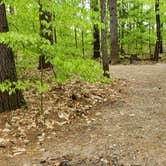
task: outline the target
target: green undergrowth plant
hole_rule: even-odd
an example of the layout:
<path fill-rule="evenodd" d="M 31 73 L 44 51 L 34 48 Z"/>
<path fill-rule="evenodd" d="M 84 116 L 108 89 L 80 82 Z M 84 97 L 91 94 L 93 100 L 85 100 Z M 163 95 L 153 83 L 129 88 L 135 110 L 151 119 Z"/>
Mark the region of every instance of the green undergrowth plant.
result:
<path fill-rule="evenodd" d="M 27 91 L 25 90 L 35 89 L 39 91 L 40 92 L 46 92 L 49 88 L 49 86 L 45 83 L 41 85 L 41 82 L 39 81 L 32 82 L 27 80 L 28 81 L 22 81 L 20 80 L 12 82 L 8 80 L 5 81 L 1 83 L 0 84 L 0 90 L 3 94 L 3 92 L 8 92 L 9 94 L 10 95 L 14 93 L 18 90 Z"/>
<path fill-rule="evenodd" d="M 54 58 L 53 62 L 52 62 L 56 70 L 57 77 L 53 80 L 61 83 L 65 82 L 70 79 L 78 79 L 82 81 L 94 83 L 95 82 L 99 82 L 106 83 L 110 82 L 110 79 L 103 76 L 103 72 L 102 67 L 99 63 L 89 58 L 85 58 L 77 56 L 77 57 L 74 56 L 70 57 L 60 56 L 56 56 L 58 57 Z"/>
<path fill-rule="evenodd" d="M 112 80 L 103 76 L 103 72 L 101 64 L 98 62 L 89 58 L 85 58 L 78 56 L 58 56 L 51 61 L 53 65 L 56 70 L 56 78 L 52 79 L 57 83 L 64 83 L 72 79 L 88 82 L 92 83 L 99 82 L 104 83 L 108 83 Z M 7 80 L 1 83 L 0 84 L 0 91 L 3 92 L 8 92 L 9 94 L 10 95 L 18 90 L 26 91 L 31 89 L 35 89 L 40 92 L 45 92 L 49 89 L 49 85 L 45 81 L 42 85 L 40 80 L 33 81 L 33 82 L 29 80 L 21 80 L 10 82 L 12 81 Z"/>

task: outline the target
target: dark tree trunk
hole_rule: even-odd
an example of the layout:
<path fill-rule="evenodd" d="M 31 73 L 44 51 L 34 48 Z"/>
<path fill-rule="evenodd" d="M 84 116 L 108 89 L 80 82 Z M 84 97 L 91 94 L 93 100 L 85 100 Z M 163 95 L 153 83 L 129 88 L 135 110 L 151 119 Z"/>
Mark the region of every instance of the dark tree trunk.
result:
<path fill-rule="evenodd" d="M 78 44 L 77 33 L 77 29 L 78 28 L 74 27 L 75 37 L 75 44 L 76 48 L 78 48 Z"/>
<path fill-rule="evenodd" d="M 54 40 L 53 38 L 54 43 L 57 43 L 57 34 L 55 26 L 53 29 L 53 34 Z"/>
<path fill-rule="evenodd" d="M 119 51 L 118 36 L 118 25 L 117 10 L 117 0 L 108 0 L 109 7 L 110 17 L 110 40 L 111 48 L 110 46 L 111 58 L 111 62 L 112 64 L 116 64 L 119 63 Z"/>
<path fill-rule="evenodd" d="M 54 25 L 52 28 L 53 33 L 52 31 L 53 35 L 52 33 L 53 37 L 53 43 L 56 44 L 57 42 L 57 36 L 56 27 Z M 55 20 L 55 15 L 53 11 L 52 16 L 52 20 L 51 21 Z"/>
<path fill-rule="evenodd" d="M 93 40 L 94 38 L 93 47 L 93 58 L 96 59 L 100 57 L 100 32 L 97 24 L 94 24 L 93 29 Z M 98 12 L 99 11 L 98 4 L 98 0 L 91 0 L 91 8 L 94 12 Z"/>
<path fill-rule="evenodd" d="M 162 35 L 160 33 L 160 53 L 163 53 L 163 46 Z M 163 30 L 163 23 L 161 23 L 161 28 L 160 28 L 162 32 Z"/>
<path fill-rule="evenodd" d="M 9 8 L 10 14 L 14 15 L 12 14 L 14 14 L 14 9 L 11 5 Z"/>
<path fill-rule="evenodd" d="M 148 24 L 149 32 L 148 43 L 149 47 L 149 51 L 150 59 L 154 59 L 151 57 L 153 57 L 151 47 L 151 25 L 149 20 L 149 26 Z"/>
<path fill-rule="evenodd" d="M 155 47 L 154 56 L 154 61 L 158 61 L 159 57 L 161 42 L 161 36 L 160 27 L 161 29 L 160 19 L 159 8 L 160 10 L 159 5 L 159 0 L 155 0 L 155 5 L 156 19 L 156 30 L 157 38 Z"/>
<path fill-rule="evenodd" d="M 81 34 L 82 36 L 82 51 L 83 57 L 85 54 L 85 48 L 84 44 L 85 46 L 84 39 L 84 32 L 83 29 Z"/>
<path fill-rule="evenodd" d="M 48 26 L 50 27 L 48 29 L 46 25 L 45 24 L 44 22 L 44 24 L 42 23 L 43 21 L 48 23 L 49 25 L 51 22 L 52 18 L 52 14 L 50 12 L 46 11 L 43 10 L 42 5 L 43 4 L 38 4 L 40 5 L 39 12 L 40 28 L 40 33 L 41 37 L 42 37 L 50 41 L 52 45 L 54 41 L 53 35 L 53 31 L 52 26 Z M 39 64 L 38 69 L 44 68 L 42 69 L 48 68 L 52 68 L 52 66 L 50 62 L 48 60 L 47 62 L 44 55 L 41 55 L 39 58 Z"/>
<path fill-rule="evenodd" d="M 100 0 L 101 19 L 101 23 L 103 23 L 105 25 L 104 28 L 101 29 L 101 44 L 102 56 L 103 64 L 104 76 L 109 77 L 109 65 L 107 51 L 107 35 L 106 22 L 107 24 L 106 19 L 106 1 L 104 0 Z"/>
<path fill-rule="evenodd" d="M 98 26 L 96 23 L 94 26 L 93 39 L 94 37 L 93 47 L 94 51 L 93 55 L 94 59 L 96 59 L 100 57 L 100 37 L 99 32 L 100 34 Z"/>
<path fill-rule="evenodd" d="M 4 82 L 6 80 L 13 82 L 17 81 L 16 69 L 14 59 L 13 53 L 11 48 L 10 48 L 5 44 L 0 43 L 0 83 Z M 16 92 L 11 95 L 8 94 L 8 92 L 1 92 L 0 90 L 0 112 L 12 110 L 19 108 L 23 105 L 25 104 L 25 102 L 22 94 L 20 90 L 16 90 Z M 0 33 L 4 33 L 9 31 L 7 20 L 6 12 L 4 3 L 3 5 L 2 3 L 0 6 Z"/>
<path fill-rule="evenodd" d="M 163 53 L 163 45 L 162 38 L 161 36 L 160 47 L 160 53 Z"/>
<path fill-rule="evenodd" d="M 121 40 L 121 46 L 120 50 L 122 55 L 125 53 L 124 48 L 124 42 L 123 42 L 125 34 L 124 33 L 125 25 L 126 24 L 122 23 L 121 28 L 121 38 L 122 42 Z"/>
<path fill-rule="evenodd" d="M 82 41 L 82 51 L 83 57 L 85 54 L 85 43 L 84 38 L 85 38 L 84 34 L 84 30 L 83 29 L 81 33 Z M 82 8 L 85 8 L 85 4 L 84 0 L 81 0 Z"/>

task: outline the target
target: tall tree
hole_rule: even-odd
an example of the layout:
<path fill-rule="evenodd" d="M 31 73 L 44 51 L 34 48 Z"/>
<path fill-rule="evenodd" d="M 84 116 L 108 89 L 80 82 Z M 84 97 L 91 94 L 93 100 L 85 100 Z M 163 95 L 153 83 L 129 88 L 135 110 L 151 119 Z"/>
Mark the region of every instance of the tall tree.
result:
<path fill-rule="evenodd" d="M 98 24 L 94 24 L 93 27 L 93 41 L 94 39 L 93 44 L 93 55 L 94 59 L 96 59 L 100 57 L 100 33 L 99 29 Z M 99 10 L 99 6 L 98 8 L 99 3 L 98 5 L 98 0 L 91 0 L 91 8 L 94 12 L 98 12 Z"/>
<path fill-rule="evenodd" d="M 39 2 L 39 12 L 40 28 L 40 33 L 41 37 L 42 37 L 50 41 L 51 45 L 52 44 L 54 43 L 53 30 L 51 24 L 52 19 L 52 15 L 48 10 L 47 12 L 44 8 L 43 10 L 43 4 Z M 38 69 L 45 68 L 52 68 L 52 66 L 50 62 L 48 61 L 46 61 L 46 59 L 44 55 L 40 55 L 42 56 L 39 56 L 39 64 Z M 55 38 L 56 40 L 56 37 Z"/>
<path fill-rule="evenodd" d="M 122 55 L 123 55 L 125 51 L 124 50 L 124 41 L 123 41 L 125 33 L 125 22 L 124 21 L 126 17 L 125 5 L 124 0 L 121 0 L 120 6 L 121 4 L 121 9 L 119 11 L 120 15 L 119 13 L 121 19 L 119 31 L 120 32 L 119 35 L 120 33 L 119 38 L 121 38 L 120 43 L 120 51 Z"/>
<path fill-rule="evenodd" d="M 163 46 L 162 35 L 160 33 L 160 53 L 163 53 Z M 160 28 L 162 32 L 163 30 L 163 23 L 161 23 L 161 28 Z"/>
<path fill-rule="evenodd" d="M 159 0 L 155 0 L 155 6 L 156 20 L 156 33 L 157 37 L 156 42 L 154 54 L 154 60 L 157 61 L 158 61 L 159 57 L 159 55 L 161 47 L 161 29 L 160 16 L 160 12 L 159 14 L 160 10 Z"/>
<path fill-rule="evenodd" d="M 118 36 L 118 25 L 117 10 L 117 0 L 108 0 L 109 9 L 110 15 L 110 42 L 111 46 L 110 48 L 111 58 L 111 62 L 112 64 L 116 64 L 119 63 L 119 51 Z"/>
<path fill-rule="evenodd" d="M 84 57 L 85 53 L 85 37 L 84 30 L 83 28 L 81 34 L 82 40 L 81 38 L 82 42 L 82 54 Z M 82 8 L 83 10 L 85 7 L 85 1 L 83 0 L 81 0 Z"/>
<path fill-rule="evenodd" d="M 74 29 L 75 37 L 75 42 L 76 50 L 78 48 L 78 44 L 77 33 L 77 29 L 75 25 Z"/>
<path fill-rule="evenodd" d="M 101 46 L 102 56 L 103 64 L 104 76 L 109 77 L 109 65 L 107 51 L 107 35 L 106 22 L 107 24 L 106 19 L 106 1 L 104 0 L 100 0 L 100 6 L 101 18 L 101 22 L 104 26 L 101 30 Z"/>
<path fill-rule="evenodd" d="M 13 53 L 11 48 L 9 48 L 6 44 L 2 43 L 0 43 L 0 83 L 4 82 L 4 81 L 8 80 L 12 82 L 16 82 L 17 80 L 16 70 Z M 9 110 L 13 110 L 19 108 L 23 105 L 25 104 L 25 102 L 22 94 L 20 90 L 16 90 L 13 94 L 9 95 L 7 91 L 3 92 L 0 91 L 0 112 L 6 111 Z M 5 33 L 9 31 L 7 19 L 5 5 L 4 3 L 2 4 L 0 4 L 0 33 Z"/>

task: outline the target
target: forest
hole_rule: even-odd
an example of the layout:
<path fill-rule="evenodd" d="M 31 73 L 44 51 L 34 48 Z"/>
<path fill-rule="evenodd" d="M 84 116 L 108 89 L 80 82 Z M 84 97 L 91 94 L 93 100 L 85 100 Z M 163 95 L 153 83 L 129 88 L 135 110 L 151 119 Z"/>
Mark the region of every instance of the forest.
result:
<path fill-rule="evenodd" d="M 166 79 L 165 75 L 166 69 L 166 0 L 160 0 L 0 0 L 0 166 L 21 166 L 25 165 L 58 166 L 89 166 L 106 165 L 110 166 L 127 165 L 166 165 L 165 154 L 165 143 L 166 135 L 165 131 L 166 105 Z"/>

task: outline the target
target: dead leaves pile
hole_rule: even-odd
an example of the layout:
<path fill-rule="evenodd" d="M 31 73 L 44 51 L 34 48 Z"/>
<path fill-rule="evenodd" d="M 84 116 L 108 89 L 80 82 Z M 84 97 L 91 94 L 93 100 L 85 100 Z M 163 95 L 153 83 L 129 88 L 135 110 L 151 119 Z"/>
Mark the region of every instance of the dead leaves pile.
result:
<path fill-rule="evenodd" d="M 109 100 L 111 102 L 118 100 L 120 96 L 120 92 L 123 87 L 126 86 L 126 82 L 121 80 L 121 81 L 118 80 L 108 84 L 96 83 L 88 83 L 77 81 L 71 81 L 65 84 L 59 84 L 51 83 L 49 84 L 50 88 L 49 91 L 43 94 L 43 113 L 41 113 L 40 109 L 40 93 L 34 90 L 27 91 L 24 95 L 27 103 L 27 108 L 22 108 L 16 111 L 5 113 L 0 114 L 0 157 L 2 153 L 3 153 L 8 151 L 8 155 L 12 157 L 26 152 L 26 146 L 32 144 L 35 142 L 40 145 L 46 138 L 50 138 L 48 132 L 54 134 L 58 130 L 65 124 L 69 124 L 76 118 L 85 118 L 96 106 L 101 104 Z"/>

